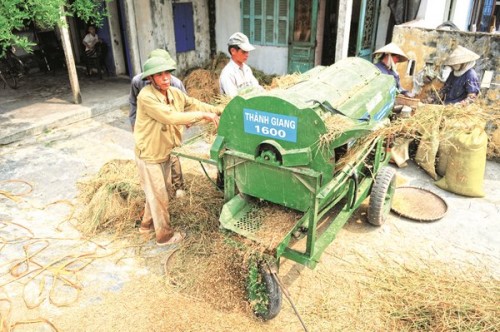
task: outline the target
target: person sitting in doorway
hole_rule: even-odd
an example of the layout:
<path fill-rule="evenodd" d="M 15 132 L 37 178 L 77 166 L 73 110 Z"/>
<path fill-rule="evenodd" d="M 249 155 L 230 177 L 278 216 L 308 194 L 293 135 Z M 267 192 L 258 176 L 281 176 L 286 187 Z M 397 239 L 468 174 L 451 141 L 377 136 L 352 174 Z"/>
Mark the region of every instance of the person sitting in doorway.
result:
<path fill-rule="evenodd" d="M 450 66 L 453 70 L 449 75 L 443 87 L 440 91 L 441 100 L 446 104 L 454 104 L 458 103 L 465 105 L 473 102 L 477 97 L 480 91 L 480 86 L 478 76 L 474 68 L 475 65 L 480 56 L 467 48 L 460 46 L 457 47 L 444 62 L 444 65 Z"/>
<path fill-rule="evenodd" d="M 85 55 L 88 57 L 93 57 L 97 56 L 96 51 L 96 45 L 101 42 L 96 32 L 96 30 L 95 26 L 91 25 L 90 25 L 87 30 L 88 33 L 84 36 L 83 43 L 85 47 Z"/>
<path fill-rule="evenodd" d="M 248 60 L 249 52 L 256 48 L 252 45 L 251 45 L 247 36 L 239 31 L 230 36 L 228 43 L 228 51 L 231 57 L 231 59 L 223 69 L 220 75 L 219 81 L 220 85 L 220 93 L 232 97 L 237 95 L 247 88 L 252 87 L 258 87 L 262 88 L 253 74 L 252 69 L 245 63 Z"/>
<path fill-rule="evenodd" d="M 404 52 L 394 43 L 391 43 L 379 49 L 374 52 L 375 66 L 384 74 L 393 76 L 396 82 L 396 87 L 399 93 L 403 94 L 404 96 L 413 98 L 414 96 L 412 93 L 402 88 L 400 81 L 400 77 L 396 70 L 396 64 L 402 62 L 408 61 L 408 58 Z"/>

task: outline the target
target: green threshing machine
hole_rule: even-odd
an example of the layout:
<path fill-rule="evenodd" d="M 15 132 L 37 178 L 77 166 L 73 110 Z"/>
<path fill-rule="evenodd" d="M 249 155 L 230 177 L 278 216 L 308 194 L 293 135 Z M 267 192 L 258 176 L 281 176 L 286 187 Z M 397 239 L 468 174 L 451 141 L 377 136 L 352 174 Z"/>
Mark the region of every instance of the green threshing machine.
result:
<path fill-rule="evenodd" d="M 321 255 L 353 213 L 369 195 L 368 220 L 371 224 L 382 225 L 389 211 L 395 184 L 395 170 L 386 165 L 390 157 L 387 138 L 371 135 L 377 127 L 386 123 L 394 105 L 396 90 L 394 78 L 383 74 L 371 63 L 360 58 L 348 58 L 328 67 L 317 67 L 304 74 L 305 79 L 289 87 L 234 97 L 226 107 L 221 117 L 217 135 L 210 151 L 211 161 L 217 164 L 219 172 L 223 174 L 225 203 L 220 216 L 221 227 L 259 243 L 259 229 L 264 226 L 272 230 L 272 219 L 264 222 L 265 216 L 258 214 L 263 202 L 298 212 L 300 217 L 294 220 L 269 252 L 268 258 L 256 263 L 257 268 L 249 269 L 249 297 L 252 302 L 264 299 L 260 307 L 253 307 L 256 314 L 267 320 L 277 315 L 281 306 L 281 294 L 276 273 L 281 256 L 312 268 L 318 263 Z M 347 120 L 348 125 L 335 135 L 328 131 L 342 120 Z M 299 239 L 302 243 L 303 251 L 293 247 Z M 251 282 L 258 283 L 263 287 L 251 287 Z"/>

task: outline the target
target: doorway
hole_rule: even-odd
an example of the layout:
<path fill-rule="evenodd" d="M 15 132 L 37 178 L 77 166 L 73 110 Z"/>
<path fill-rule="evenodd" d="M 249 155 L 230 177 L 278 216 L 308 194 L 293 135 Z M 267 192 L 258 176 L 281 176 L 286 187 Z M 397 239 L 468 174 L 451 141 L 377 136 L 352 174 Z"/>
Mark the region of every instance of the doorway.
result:
<path fill-rule="evenodd" d="M 316 39 L 318 8 L 319 4 L 318 0 L 290 0 L 290 22 L 292 22 L 291 27 L 290 39 L 288 51 L 288 73 L 300 72 L 304 72 L 314 67 Z"/>
<path fill-rule="evenodd" d="M 352 16 L 350 30 L 349 45 L 348 56 L 355 56 L 363 58 L 371 62 L 371 56 L 375 48 L 377 29 L 381 0 L 353 0 Z"/>
<path fill-rule="evenodd" d="M 335 62 L 336 46 L 337 40 L 338 18 L 338 12 L 339 0 L 333 0 L 331 1 L 326 1 L 325 8 L 323 39 L 323 45 L 321 59 L 321 65 L 326 66 L 333 64 Z"/>

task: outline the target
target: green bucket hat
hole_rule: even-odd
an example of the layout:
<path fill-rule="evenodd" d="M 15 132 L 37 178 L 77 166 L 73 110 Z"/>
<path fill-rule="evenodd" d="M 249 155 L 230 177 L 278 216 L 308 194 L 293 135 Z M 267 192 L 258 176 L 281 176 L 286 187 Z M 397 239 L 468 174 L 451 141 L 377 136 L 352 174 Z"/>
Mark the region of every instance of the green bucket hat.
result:
<path fill-rule="evenodd" d="M 149 76 L 160 73 L 166 71 L 173 72 L 176 68 L 175 63 L 173 60 L 169 62 L 165 58 L 161 57 L 150 57 L 144 64 L 143 69 L 142 80 L 145 80 Z"/>
<path fill-rule="evenodd" d="M 149 53 L 148 58 L 156 57 L 160 57 L 164 58 L 168 61 L 174 61 L 168 51 L 167 51 L 163 49 L 155 49 Z"/>

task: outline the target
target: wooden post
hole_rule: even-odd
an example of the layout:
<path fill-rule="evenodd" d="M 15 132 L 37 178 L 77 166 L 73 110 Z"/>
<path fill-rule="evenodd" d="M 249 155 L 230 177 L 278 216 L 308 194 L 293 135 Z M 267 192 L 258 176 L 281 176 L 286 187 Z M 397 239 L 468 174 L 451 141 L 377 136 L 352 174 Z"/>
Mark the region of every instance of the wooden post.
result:
<path fill-rule="evenodd" d="M 348 57 L 348 51 L 350 30 L 351 18 L 352 14 L 353 0 L 340 0 L 338 17 L 337 38 L 336 45 L 335 62 Z"/>
<path fill-rule="evenodd" d="M 315 58 L 314 65 L 316 66 L 321 65 L 322 59 L 323 48 L 324 30 L 325 14 L 326 0 L 320 0 L 319 3 L 319 9 L 317 17 L 318 17 L 317 28 L 316 38 L 317 44 L 315 51 Z M 329 47 L 330 45 L 326 46 Z"/>
<path fill-rule="evenodd" d="M 124 0 L 125 11 L 125 15 L 126 19 L 125 22 L 129 48 L 128 46 L 128 50 L 130 57 L 132 76 L 142 72 L 142 66 L 140 57 L 137 26 L 135 16 L 135 11 L 134 0 Z"/>
<path fill-rule="evenodd" d="M 68 71 L 71 86 L 73 94 L 73 99 L 75 104 L 82 104 L 82 99 L 79 84 L 74 57 L 72 50 L 66 18 L 64 15 L 60 15 L 63 22 L 59 25 L 59 29 L 61 34 L 61 40 L 65 56 L 66 64 Z"/>

